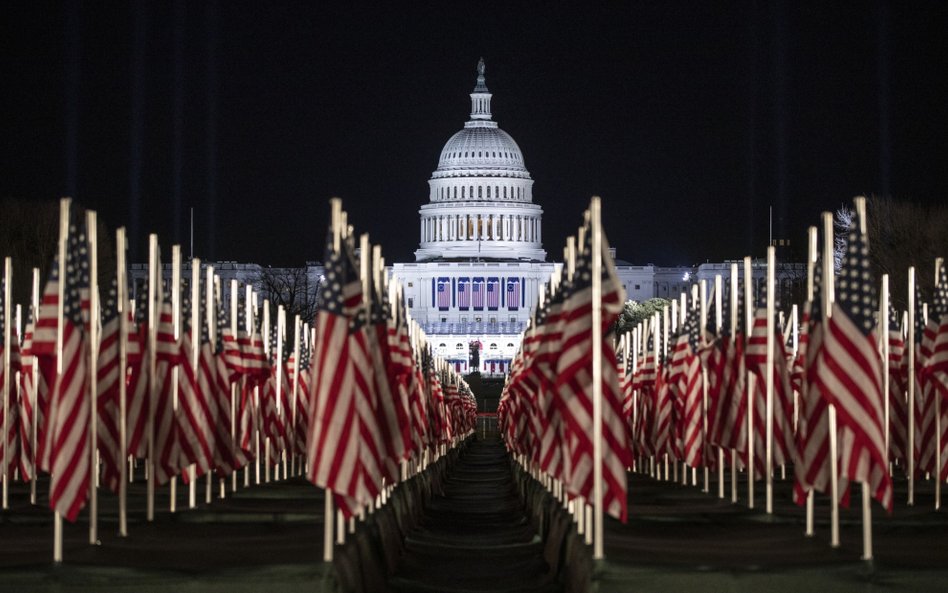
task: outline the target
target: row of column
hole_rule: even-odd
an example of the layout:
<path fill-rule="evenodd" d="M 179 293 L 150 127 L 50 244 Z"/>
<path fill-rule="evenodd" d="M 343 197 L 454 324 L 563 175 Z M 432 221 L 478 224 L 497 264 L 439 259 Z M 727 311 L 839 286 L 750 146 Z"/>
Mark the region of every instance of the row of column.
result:
<path fill-rule="evenodd" d="M 444 215 L 423 217 L 421 223 L 421 242 L 481 240 L 536 242 L 541 242 L 541 227 L 539 217 L 513 215 Z"/>

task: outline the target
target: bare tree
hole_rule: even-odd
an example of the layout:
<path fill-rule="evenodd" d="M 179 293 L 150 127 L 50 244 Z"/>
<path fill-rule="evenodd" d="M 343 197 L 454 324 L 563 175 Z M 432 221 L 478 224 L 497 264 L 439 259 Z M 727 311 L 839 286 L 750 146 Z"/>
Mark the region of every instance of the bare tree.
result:
<path fill-rule="evenodd" d="M 264 297 L 269 300 L 274 313 L 279 305 L 283 306 L 290 321 L 298 314 L 303 322 L 312 322 L 315 318 L 318 299 L 320 280 L 313 272 L 310 266 L 293 268 L 278 268 L 266 267 L 261 269 L 259 284 Z"/>
<path fill-rule="evenodd" d="M 850 206 L 842 205 L 836 212 L 834 218 L 834 271 L 839 272 L 842 266 L 848 244 L 848 235 L 856 225 L 856 213 Z"/>
<path fill-rule="evenodd" d="M 2 198 L 0 202 L 0 257 L 11 256 L 13 266 L 13 301 L 23 304 L 29 303 L 32 285 L 32 267 L 40 268 L 41 289 L 47 278 L 49 269 L 56 249 L 59 231 L 59 204 L 57 200 L 32 201 L 18 198 Z M 113 233 L 109 231 L 104 221 L 99 218 L 97 227 L 99 283 L 105 287 L 115 273 L 115 257 Z M 85 216 L 84 210 L 79 206 L 76 215 Z"/>
<path fill-rule="evenodd" d="M 917 281 L 924 295 L 930 294 L 934 283 L 934 262 L 936 257 L 948 256 L 948 204 L 926 205 L 896 200 L 890 197 L 870 196 L 867 202 L 867 223 L 870 256 L 877 278 L 886 273 L 890 275 L 890 289 L 893 304 L 901 310 L 907 306 L 907 271 L 910 266 L 915 266 Z"/>

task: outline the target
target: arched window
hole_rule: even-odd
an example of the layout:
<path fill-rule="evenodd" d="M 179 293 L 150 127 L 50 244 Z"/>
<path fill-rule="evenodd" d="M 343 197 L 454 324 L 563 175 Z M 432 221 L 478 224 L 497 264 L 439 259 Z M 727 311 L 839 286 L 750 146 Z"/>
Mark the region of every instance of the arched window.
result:
<path fill-rule="evenodd" d="M 478 193 L 478 198 L 482 198 L 483 196 L 483 188 L 482 186 L 478 186 L 478 190 L 477 195 Z"/>
<path fill-rule="evenodd" d="M 491 198 L 491 189 L 489 185 L 487 188 L 487 198 Z"/>
<path fill-rule="evenodd" d="M 504 186 L 503 191 L 503 198 L 506 199 L 507 197 L 507 188 L 508 187 Z"/>
<path fill-rule="evenodd" d="M 461 198 L 464 199 L 465 197 L 465 188 L 462 186 Z"/>

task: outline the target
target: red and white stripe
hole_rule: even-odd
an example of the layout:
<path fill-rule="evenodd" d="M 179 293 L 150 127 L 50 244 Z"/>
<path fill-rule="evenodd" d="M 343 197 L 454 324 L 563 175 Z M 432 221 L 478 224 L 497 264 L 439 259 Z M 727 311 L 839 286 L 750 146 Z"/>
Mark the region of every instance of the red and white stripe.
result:
<path fill-rule="evenodd" d="M 874 334 L 864 335 L 839 305 L 834 303 L 833 312 L 825 327 L 820 363 L 817 370 L 818 378 L 824 393 L 836 407 L 839 433 L 840 476 L 868 484 L 874 497 L 891 513 L 893 497 L 892 483 L 888 472 L 884 443 L 881 363 Z"/>

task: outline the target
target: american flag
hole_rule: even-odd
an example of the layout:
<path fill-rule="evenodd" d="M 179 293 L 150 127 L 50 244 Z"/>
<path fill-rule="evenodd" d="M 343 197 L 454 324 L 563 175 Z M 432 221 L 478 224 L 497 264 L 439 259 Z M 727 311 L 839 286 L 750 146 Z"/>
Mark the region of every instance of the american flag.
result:
<path fill-rule="evenodd" d="M 247 464 L 247 457 L 243 449 L 238 446 L 237 437 L 231 430 L 236 428 L 233 420 L 234 412 L 231 405 L 232 392 L 234 388 L 233 383 L 238 377 L 225 361 L 225 342 L 224 329 L 230 327 L 227 303 L 219 302 L 216 307 L 215 319 L 217 344 L 210 344 L 210 334 L 205 345 L 204 342 L 205 332 L 202 332 L 202 357 L 213 357 L 214 379 L 217 386 L 215 391 L 219 413 L 217 424 L 218 457 L 216 471 L 220 476 L 227 476 Z M 237 342 L 231 339 L 231 345 Z M 236 394 L 234 403 L 236 408 Z"/>
<path fill-rule="evenodd" d="M 914 451 L 916 472 L 925 472 L 934 473 L 935 455 L 935 394 L 929 371 L 929 362 L 936 333 L 934 322 L 928 323 L 924 314 L 926 305 L 923 301 L 920 285 L 916 284 L 915 299 L 915 329 L 914 334 L 915 364 L 913 381 L 916 381 L 914 408 L 915 412 Z M 906 361 L 906 373 L 908 373 L 908 362 Z M 906 360 L 909 353 L 906 349 Z"/>
<path fill-rule="evenodd" d="M 714 372 L 717 376 L 709 379 L 709 384 L 715 387 L 708 392 L 711 411 L 708 418 L 709 428 L 708 440 L 712 443 L 744 454 L 747 450 L 747 374 L 744 353 L 745 345 L 744 292 L 738 289 L 733 310 L 731 306 L 730 289 L 724 292 L 727 311 L 723 316 L 721 334 L 716 346 L 715 363 L 709 367 L 709 373 Z M 731 316 L 736 316 L 737 324 L 732 326 Z"/>
<path fill-rule="evenodd" d="M 458 308 L 462 310 L 468 310 L 471 305 L 471 299 L 470 280 L 467 278 L 458 278 L 457 287 Z"/>
<path fill-rule="evenodd" d="M 370 323 L 366 330 L 369 340 L 369 351 L 371 359 L 377 402 L 377 416 L 383 450 L 382 468 L 383 474 L 390 484 L 399 479 L 398 464 L 405 456 L 406 444 L 401 428 L 407 420 L 407 411 L 400 409 L 401 399 L 398 395 L 399 385 L 398 372 L 393 365 L 389 336 L 390 309 L 386 299 L 381 300 L 376 297 L 372 303 Z M 372 290 L 373 296 L 378 294 Z"/>
<path fill-rule="evenodd" d="M 948 274 L 943 264 L 939 270 L 938 282 L 935 287 L 928 325 L 934 333 L 931 342 L 926 371 L 933 398 L 940 398 L 940 406 L 933 406 L 940 415 L 940 432 L 937 436 L 937 445 L 940 450 L 940 467 L 936 468 L 938 478 L 943 482 L 948 478 Z"/>
<path fill-rule="evenodd" d="M 122 460 L 120 434 L 120 381 L 124 381 L 126 377 L 120 375 L 120 357 L 121 321 L 118 310 L 117 283 L 114 277 L 101 311 L 101 322 L 102 326 L 98 357 L 97 382 L 97 444 L 102 465 L 102 476 L 104 484 L 113 492 L 118 492 Z"/>
<path fill-rule="evenodd" d="M 173 313 L 169 281 L 159 295 L 158 312 L 158 324 L 156 330 L 156 362 L 155 391 L 152 395 L 154 413 L 152 421 L 155 472 L 158 484 L 164 484 L 181 469 L 180 462 L 180 454 L 173 403 L 173 376 L 172 369 L 180 362 L 181 354 L 179 341 L 174 336 Z"/>
<path fill-rule="evenodd" d="M 308 432 L 309 422 L 308 415 L 310 394 L 310 376 L 311 358 L 310 354 L 308 324 L 296 328 L 301 334 L 299 338 L 299 359 L 297 363 L 295 353 L 288 364 L 291 380 L 296 376 L 296 382 L 290 384 L 295 394 L 295 402 L 293 432 L 293 448 L 295 452 L 301 452 L 305 455 L 306 447 L 306 436 Z"/>
<path fill-rule="evenodd" d="M 655 328 L 647 329 L 653 324 L 653 320 L 648 320 L 644 326 L 648 335 L 642 355 L 630 385 L 634 397 L 638 398 L 631 404 L 632 410 L 631 415 L 633 420 L 630 429 L 633 448 L 637 454 L 648 457 L 656 454 L 651 437 L 654 423 L 656 382 L 659 372 L 655 354 Z"/>
<path fill-rule="evenodd" d="M 500 282 L 498 278 L 488 278 L 487 283 L 486 302 L 488 310 L 496 310 L 499 308 L 500 296 Z"/>
<path fill-rule="evenodd" d="M 888 330 L 889 352 L 889 363 L 888 367 L 889 383 L 889 459 L 893 461 L 900 461 L 905 468 L 907 461 L 908 410 L 907 391 L 907 382 L 904 374 L 905 370 L 902 366 L 904 359 L 905 345 L 898 313 L 890 303 L 889 308 L 889 326 Z"/>
<path fill-rule="evenodd" d="M 18 403 L 18 388 L 16 380 L 16 373 L 21 370 L 21 362 L 19 341 L 15 331 L 15 327 L 10 325 L 10 374 L 9 378 L 5 375 L 4 364 L 0 363 L 0 390 L 4 390 L 3 397 L 4 404 L 0 409 L 0 427 L 6 426 L 7 431 L 6 438 L 0 438 L 0 460 L 7 462 L 5 467 L 0 467 L 0 475 L 6 475 L 11 479 L 21 459 L 20 435 L 21 431 L 20 410 Z M 2 361 L 6 353 L 5 338 L 5 310 L 9 304 L 4 302 L 3 296 L 5 292 L 5 280 L 0 278 L 0 361 Z"/>
<path fill-rule="evenodd" d="M 557 363 L 557 402 L 564 420 L 567 438 L 565 442 L 566 484 L 569 492 L 588 498 L 592 496 L 593 480 L 592 365 L 592 228 L 588 225 L 582 250 L 577 259 L 573 280 L 564 296 L 564 322 L 560 353 Z M 631 465 L 632 459 L 622 413 L 622 397 L 620 391 L 613 340 L 607 331 L 623 308 L 624 290 L 616 278 L 604 235 L 602 241 L 602 366 L 602 446 L 603 507 L 607 513 L 623 521 L 627 518 L 626 493 L 626 467 Z"/>
<path fill-rule="evenodd" d="M 795 466 L 794 500 L 799 505 L 805 504 L 808 491 L 828 492 L 831 481 L 831 462 L 829 444 L 829 416 L 827 398 L 823 396 L 820 383 L 817 379 L 824 333 L 823 317 L 822 267 L 820 259 L 815 263 L 813 280 L 814 290 L 813 299 L 804 305 L 801 336 L 799 340 L 798 358 L 800 358 L 798 375 L 799 409 L 796 441 L 797 459 Z"/>
<path fill-rule="evenodd" d="M 673 390 L 680 403 L 681 416 L 677 418 L 677 432 L 681 442 L 682 460 L 691 467 L 704 467 L 704 440 L 703 386 L 700 361 L 698 354 L 698 344 L 700 337 L 699 310 L 694 305 L 690 310 L 675 342 L 670 369 Z"/>
<path fill-rule="evenodd" d="M 472 279 L 471 289 L 472 293 L 471 297 L 472 301 L 472 308 L 475 310 L 483 310 L 485 302 L 484 295 L 485 295 L 484 278 L 478 278 L 476 277 Z"/>
<path fill-rule="evenodd" d="M 775 310 L 779 310 L 779 300 L 776 295 L 767 294 L 766 283 L 762 283 L 759 303 L 755 310 L 746 353 L 746 359 L 748 370 L 757 376 L 754 398 L 754 438 L 755 474 L 757 478 L 763 478 L 766 467 L 766 398 L 767 310 L 768 300 L 772 295 L 775 300 Z M 793 398 L 787 364 L 787 354 L 781 335 L 778 319 L 774 318 L 774 322 L 773 399 L 773 464 L 783 465 L 791 461 L 794 453 L 793 428 L 792 424 Z"/>
<path fill-rule="evenodd" d="M 21 448 L 20 472 L 22 480 L 31 480 L 35 470 L 35 451 L 34 416 L 43 406 L 43 402 L 48 399 L 48 390 L 42 373 L 37 372 L 34 377 L 34 357 L 32 352 L 33 318 L 34 313 L 30 306 L 21 353 L 20 398 L 20 407 L 19 412 L 20 422 Z M 36 424 L 42 424 L 42 417 L 38 416 Z"/>
<path fill-rule="evenodd" d="M 410 389 L 412 369 L 412 355 L 409 344 L 403 304 L 399 302 L 393 307 L 388 298 L 387 294 L 383 289 L 383 305 L 387 318 L 388 360 L 390 380 L 394 386 L 395 408 L 400 419 L 399 424 L 401 433 L 403 458 L 408 459 L 412 446 L 411 422 L 410 409 Z"/>
<path fill-rule="evenodd" d="M 213 391 L 216 386 L 206 359 L 201 356 L 206 330 L 201 303 L 192 303 L 190 286 L 184 284 L 182 297 L 180 350 L 178 380 L 178 406 L 175 414 L 176 438 L 180 453 L 178 466 L 182 469 L 194 463 L 197 477 L 214 468 L 217 444 L 215 431 L 218 413 Z M 192 327 L 192 306 L 198 307 L 198 344 L 194 343 Z"/>
<path fill-rule="evenodd" d="M 867 484 L 875 498 L 891 513 L 893 499 L 892 484 L 888 471 L 884 440 L 881 365 L 874 331 L 877 295 L 872 277 L 865 234 L 852 231 L 849 236 L 847 251 L 837 283 L 838 296 L 826 325 L 817 373 L 825 397 L 836 407 L 839 433 L 839 476 Z"/>
<path fill-rule="evenodd" d="M 308 479 L 316 485 L 343 496 L 354 497 L 357 493 L 361 476 L 359 457 L 359 420 L 356 409 L 357 389 L 354 370 L 350 356 L 350 320 L 347 313 L 361 305 L 362 295 L 360 280 L 346 254 L 341 250 L 333 250 L 331 242 L 327 247 L 325 275 L 316 318 L 316 334 L 314 344 L 313 380 L 309 416 L 311 423 L 307 441 Z"/>
<path fill-rule="evenodd" d="M 151 413 L 150 408 L 151 396 L 148 389 L 148 357 L 146 356 L 148 347 L 148 329 L 147 325 L 148 311 L 147 290 L 140 290 L 136 301 L 135 314 L 135 329 L 130 336 L 128 346 L 128 357 L 129 373 L 127 393 L 127 434 L 129 455 L 142 459 L 147 455 L 147 429 Z"/>
<path fill-rule="evenodd" d="M 286 446 L 286 429 L 283 415 L 284 409 L 277 410 L 277 370 L 275 365 L 270 376 L 263 384 L 261 388 L 261 403 L 262 429 L 263 434 L 270 442 L 271 464 L 277 464 Z M 287 386 L 285 372 L 281 377 L 284 390 Z"/>
<path fill-rule="evenodd" d="M 511 278 L 507 280 L 507 291 L 506 298 L 507 308 L 512 311 L 518 310 L 521 297 L 521 290 L 519 278 Z"/>
<path fill-rule="evenodd" d="M 437 307 L 441 310 L 449 310 L 451 303 L 451 286 L 450 279 L 442 277 L 437 279 Z"/>
<path fill-rule="evenodd" d="M 62 358 L 59 362 L 62 370 L 56 377 L 45 416 L 45 426 L 38 456 L 40 469 L 51 473 L 49 503 L 51 508 L 70 521 L 74 522 L 89 496 L 90 464 L 90 443 L 89 430 L 91 414 L 89 397 L 88 356 L 88 334 L 86 327 L 89 310 L 89 255 L 84 223 L 72 222 L 64 239 L 66 244 L 65 278 L 61 278 L 58 258 L 54 258 L 49 278 L 45 287 L 33 345 L 34 354 L 55 359 L 58 328 L 60 282 L 63 290 Z"/>
<path fill-rule="evenodd" d="M 541 467 L 544 471 L 552 475 L 561 476 L 564 468 L 561 443 L 563 443 L 565 427 L 562 416 L 554 398 L 557 368 L 563 329 L 564 314 L 562 290 L 554 292 L 548 284 L 544 310 L 542 308 L 537 318 L 537 351 L 534 357 L 533 372 L 537 375 L 539 384 L 538 391 L 537 408 L 540 419 L 539 436 L 539 456 Z"/>
<path fill-rule="evenodd" d="M 354 374 L 356 390 L 355 396 L 356 410 L 359 421 L 359 454 L 361 479 L 356 489 L 356 495 L 346 503 L 348 509 L 353 510 L 368 503 L 380 493 L 385 461 L 385 448 L 377 410 L 379 405 L 374 374 L 371 351 L 376 345 L 370 335 L 369 319 L 363 301 L 363 295 L 360 284 L 358 303 L 346 311 L 350 320 L 349 339 L 352 344 L 349 351 Z M 353 270 L 357 269 L 353 245 L 347 241 L 346 252 Z"/>
<path fill-rule="evenodd" d="M 242 348 L 237 339 L 239 329 L 245 327 L 241 322 L 244 309 L 238 300 L 237 310 L 238 318 L 236 325 L 238 330 L 234 331 L 230 317 L 230 301 L 221 301 L 218 313 L 218 350 L 226 366 L 229 370 L 229 377 L 231 382 L 236 380 L 244 371 Z"/>

